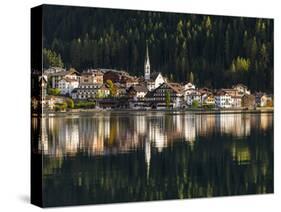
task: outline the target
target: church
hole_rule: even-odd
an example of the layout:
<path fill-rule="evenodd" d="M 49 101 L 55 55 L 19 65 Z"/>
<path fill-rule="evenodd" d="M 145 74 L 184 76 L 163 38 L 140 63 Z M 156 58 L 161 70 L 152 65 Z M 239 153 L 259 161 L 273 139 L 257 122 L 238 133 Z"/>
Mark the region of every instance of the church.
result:
<path fill-rule="evenodd" d="M 146 55 L 144 65 L 144 75 L 145 83 L 147 87 L 148 90 L 151 91 L 157 88 L 166 81 L 160 72 L 155 72 L 151 73 L 150 63 L 149 56 L 148 47 L 146 44 Z"/>

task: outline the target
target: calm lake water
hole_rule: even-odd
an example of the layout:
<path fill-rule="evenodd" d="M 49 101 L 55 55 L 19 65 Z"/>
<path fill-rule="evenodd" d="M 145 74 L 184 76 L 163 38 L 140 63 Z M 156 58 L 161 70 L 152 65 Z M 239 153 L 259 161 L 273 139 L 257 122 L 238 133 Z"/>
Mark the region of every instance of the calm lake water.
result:
<path fill-rule="evenodd" d="M 222 196 L 269 193 L 273 193 L 273 114 L 269 113 L 255 114 L 196 114 L 189 112 L 99 112 L 68 116 L 31 119 L 34 132 L 42 127 L 39 147 L 43 155 L 43 198 L 46 206 L 86 204 L 154 200 Z"/>

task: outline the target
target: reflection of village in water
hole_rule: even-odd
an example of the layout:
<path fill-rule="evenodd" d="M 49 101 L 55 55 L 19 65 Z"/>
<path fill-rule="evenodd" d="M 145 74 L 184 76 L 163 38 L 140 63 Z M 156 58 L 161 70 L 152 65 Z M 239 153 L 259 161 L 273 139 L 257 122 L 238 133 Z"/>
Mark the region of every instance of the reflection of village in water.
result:
<path fill-rule="evenodd" d="M 273 125 L 273 118 L 272 114 L 203 114 L 182 113 L 172 112 L 172 114 L 157 112 L 145 113 L 139 112 L 135 112 L 131 114 L 118 112 L 112 113 L 107 113 L 93 114 L 93 116 L 61 117 L 50 117 L 41 119 L 41 131 L 40 147 L 44 155 L 49 155 L 52 157 L 60 157 L 68 155 L 74 155 L 79 152 L 92 156 L 99 155 L 118 154 L 131 152 L 140 149 L 144 150 L 144 155 L 148 168 L 150 163 L 152 149 L 154 148 L 159 152 L 176 141 L 186 142 L 192 146 L 202 136 L 206 137 L 215 133 L 225 134 L 239 139 L 250 135 L 252 129 L 256 129 L 260 131 L 266 130 Z M 231 147 L 232 159 L 242 163 L 250 160 L 250 153 L 247 144 L 242 146 L 238 146 L 234 143 Z M 33 126 L 36 126 L 37 119 L 33 119 Z"/>

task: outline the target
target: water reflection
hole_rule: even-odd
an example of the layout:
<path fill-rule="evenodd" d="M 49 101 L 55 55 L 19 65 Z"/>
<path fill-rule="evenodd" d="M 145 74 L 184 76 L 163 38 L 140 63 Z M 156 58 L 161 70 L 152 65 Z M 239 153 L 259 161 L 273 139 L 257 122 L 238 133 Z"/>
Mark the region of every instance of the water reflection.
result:
<path fill-rule="evenodd" d="M 100 155 L 104 154 L 129 152 L 138 148 L 142 148 L 151 145 L 159 151 L 178 140 L 188 143 L 192 145 L 198 137 L 211 135 L 215 132 L 217 133 L 230 135 L 237 138 L 242 138 L 250 135 L 252 128 L 262 131 L 272 128 L 273 120 L 272 114 L 203 114 L 181 113 L 172 114 L 170 113 L 147 113 L 137 112 L 132 114 L 116 113 L 110 113 L 98 114 L 90 116 L 85 115 L 73 117 L 57 117 L 41 118 L 41 124 L 42 128 L 40 143 L 40 149 L 45 155 L 60 156 L 74 154 L 81 151 L 91 155 Z"/>
<path fill-rule="evenodd" d="M 105 112 L 94 114 L 82 114 L 78 116 L 38 118 L 32 120 L 33 131 L 41 125 L 41 133 L 39 147 L 44 156 L 43 164 L 45 200 L 49 206 L 79 204 L 115 202 L 183 198 L 260 193 L 268 193 L 273 192 L 273 114 L 199 114 L 184 112 L 132 112 L 128 113 L 120 112 Z"/>

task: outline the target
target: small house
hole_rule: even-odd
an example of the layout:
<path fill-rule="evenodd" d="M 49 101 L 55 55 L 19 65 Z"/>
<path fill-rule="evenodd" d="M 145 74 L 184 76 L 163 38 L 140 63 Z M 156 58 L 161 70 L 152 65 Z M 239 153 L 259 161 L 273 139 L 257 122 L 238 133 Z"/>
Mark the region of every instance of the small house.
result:
<path fill-rule="evenodd" d="M 239 84 L 232 86 L 232 89 L 237 90 L 238 94 L 239 95 L 241 96 L 246 95 L 244 94 L 250 95 L 251 93 L 247 86 L 243 84 L 239 83 Z"/>
<path fill-rule="evenodd" d="M 142 98 L 144 98 L 148 91 L 148 89 L 143 85 L 134 85 L 132 86 L 128 89 L 128 93 L 129 97 Z"/>
<path fill-rule="evenodd" d="M 169 83 L 165 82 L 155 89 L 151 91 L 146 94 L 145 99 L 151 103 L 152 108 L 165 108 L 167 107 L 167 103 L 169 102 L 168 108 L 169 107 L 174 108 L 178 108 L 182 105 L 180 105 L 183 99 L 183 91 L 181 86 L 177 83 Z M 168 102 L 167 100 L 167 96 L 169 96 L 169 100 Z"/>
<path fill-rule="evenodd" d="M 80 83 L 87 83 L 91 84 L 89 83 L 96 84 L 103 84 L 103 75 L 104 75 L 101 71 L 94 69 L 89 69 L 87 70 L 82 72 L 81 75 L 80 79 Z"/>
<path fill-rule="evenodd" d="M 165 80 L 161 73 L 159 72 L 154 72 L 150 75 L 150 79 L 148 80 L 146 80 L 146 85 L 148 90 L 151 91 L 157 88 L 162 84 L 166 81 Z"/>
<path fill-rule="evenodd" d="M 215 106 L 219 108 L 228 108 L 232 107 L 232 99 L 230 95 L 225 91 L 223 90 L 218 91 L 215 95 Z"/>
<path fill-rule="evenodd" d="M 242 97 L 242 107 L 250 109 L 253 109 L 256 105 L 256 101 L 255 101 L 256 99 L 254 95 L 246 94 Z"/>
<path fill-rule="evenodd" d="M 58 88 L 58 83 L 61 79 L 66 78 L 79 81 L 80 73 L 75 70 L 75 69 L 72 68 L 68 71 L 64 71 L 58 72 L 51 74 L 50 74 L 48 78 L 50 78 L 51 82 L 52 89 L 53 88 Z"/>
<path fill-rule="evenodd" d="M 273 100 L 272 95 L 269 95 L 265 93 L 259 92 L 255 94 L 256 104 L 257 106 L 261 107 L 272 106 L 273 104 Z"/>
<path fill-rule="evenodd" d="M 202 97 L 202 106 L 215 106 L 215 98 L 213 94 L 209 93 L 210 94 L 203 94 Z"/>
<path fill-rule="evenodd" d="M 60 80 L 59 79 L 58 86 L 59 90 L 60 88 L 60 94 L 65 95 L 70 95 L 73 89 L 78 88 L 79 84 L 78 80 L 69 78 L 64 78 Z"/>

